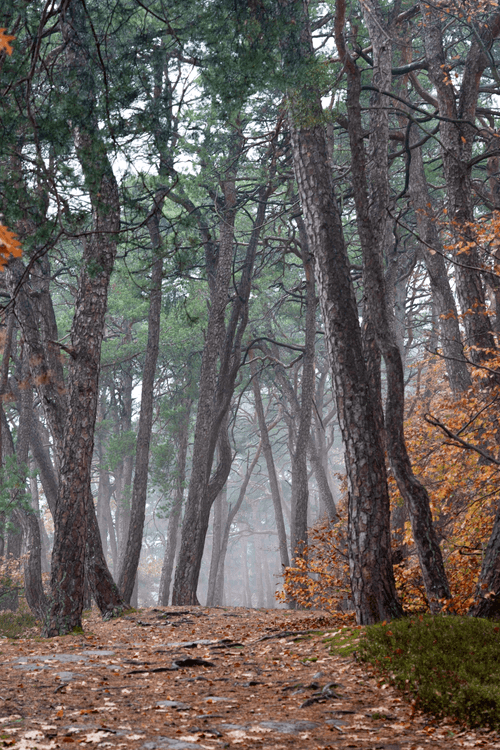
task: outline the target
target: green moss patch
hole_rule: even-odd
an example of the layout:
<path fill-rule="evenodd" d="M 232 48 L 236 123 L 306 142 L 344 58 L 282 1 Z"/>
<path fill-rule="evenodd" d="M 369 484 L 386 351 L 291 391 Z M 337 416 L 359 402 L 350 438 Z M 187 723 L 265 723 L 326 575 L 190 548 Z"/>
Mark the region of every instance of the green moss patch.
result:
<path fill-rule="evenodd" d="M 360 640 L 357 648 L 360 658 L 372 664 L 397 687 L 416 699 L 419 708 L 438 717 L 449 716 L 460 720 L 474 727 L 482 726 L 500 729 L 500 627 L 495 623 L 484 619 L 450 616 L 432 616 L 428 615 L 398 620 L 365 628 L 366 637 Z"/>

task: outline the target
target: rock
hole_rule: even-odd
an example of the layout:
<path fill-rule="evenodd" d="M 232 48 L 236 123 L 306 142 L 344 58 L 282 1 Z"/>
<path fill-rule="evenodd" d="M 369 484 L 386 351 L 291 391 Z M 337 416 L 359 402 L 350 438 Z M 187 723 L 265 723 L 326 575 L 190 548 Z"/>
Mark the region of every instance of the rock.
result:
<path fill-rule="evenodd" d="M 157 707 L 166 708 L 172 708 L 176 710 L 191 710 L 191 707 L 187 704 L 180 701 L 164 700 L 166 701 L 161 701 L 156 704 Z"/>
<path fill-rule="evenodd" d="M 156 740 L 148 742 L 142 745 L 143 750 L 161 750 L 165 749 L 180 750 L 191 750 L 200 747 L 199 743 L 191 742 L 164 737 L 158 737 Z"/>
<path fill-rule="evenodd" d="M 259 724 L 263 727 L 279 733 L 288 734 L 297 734 L 318 728 L 320 725 L 314 722 L 306 721 L 264 721 Z"/>

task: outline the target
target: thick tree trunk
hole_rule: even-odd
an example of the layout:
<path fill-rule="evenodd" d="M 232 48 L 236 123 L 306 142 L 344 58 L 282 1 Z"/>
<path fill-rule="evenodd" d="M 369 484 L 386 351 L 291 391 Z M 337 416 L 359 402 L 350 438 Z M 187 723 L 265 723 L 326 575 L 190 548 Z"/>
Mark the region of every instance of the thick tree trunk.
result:
<path fill-rule="evenodd" d="M 434 528 L 427 491 L 414 475 L 406 448 L 404 433 L 404 374 L 400 352 L 394 337 L 391 312 L 388 308 L 383 267 L 383 253 L 387 243 L 389 198 L 388 165 L 389 121 L 386 97 L 376 92 L 389 90 L 391 83 L 392 46 L 390 34 L 384 26 L 384 19 L 376 0 L 366 0 L 363 10 L 373 47 L 375 92 L 370 111 L 370 138 L 369 169 L 367 174 L 361 119 L 360 96 L 360 72 L 345 48 L 341 30 L 337 29 L 337 42 L 347 70 L 348 84 L 347 104 L 349 121 L 349 133 L 353 166 L 353 187 L 359 233 L 363 255 L 363 271 L 365 298 L 365 315 L 374 332 L 376 343 L 384 359 L 388 384 L 385 415 L 385 428 L 389 460 L 399 488 L 408 508 L 426 591 L 432 611 L 440 611 L 442 600 L 450 597 L 450 592 L 438 539 Z M 338 14 L 337 23 L 342 20 Z"/>
<path fill-rule="evenodd" d="M 364 359 L 356 304 L 349 274 L 349 266 L 329 170 L 325 138 L 322 125 L 311 128 L 292 128 L 294 162 L 311 249 L 315 257 L 317 281 L 330 359 L 335 385 L 339 418 L 344 442 L 349 498 L 349 561 L 352 593 L 358 624 L 367 624 L 399 616 L 402 610 L 397 598 L 391 560 L 389 520 L 389 502 L 383 450 L 371 406 L 371 396 Z"/>
<path fill-rule="evenodd" d="M 105 563 L 90 487 L 101 351 L 109 281 L 116 254 L 116 235 L 120 226 L 120 209 L 118 187 L 101 138 L 93 105 L 94 86 L 84 29 L 85 23 L 82 6 L 73 0 L 62 16 L 61 25 L 66 51 L 67 66 L 75 88 L 75 96 L 79 99 L 72 122 L 76 151 L 89 190 L 93 213 L 93 229 L 84 242 L 83 261 L 71 330 L 71 353 L 68 369 L 68 410 L 62 443 L 59 489 L 54 523 L 55 527 L 51 577 L 52 601 L 46 631 L 47 636 L 61 635 L 81 626 L 85 573 L 85 555 L 88 536 L 92 556 L 88 570 L 93 592 L 101 611 L 109 615 L 124 605 Z"/>
<path fill-rule="evenodd" d="M 343 437 L 348 485 L 348 539 L 351 587 L 358 624 L 367 624 L 399 616 L 403 612 L 396 593 L 391 557 L 390 539 L 389 500 L 383 448 L 372 407 L 372 397 L 363 351 L 357 306 L 350 276 L 349 263 L 331 174 L 319 91 L 311 86 L 290 95 L 290 119 L 293 159 L 310 249 L 315 259 L 316 278 L 325 329 L 325 335 L 336 392 L 338 413 Z M 302 57 L 311 59 L 314 55 L 305 11 L 300 19 Z M 297 57 L 297 46 L 289 44 L 285 50 L 285 56 Z M 302 121 L 307 110 L 307 125 Z"/>

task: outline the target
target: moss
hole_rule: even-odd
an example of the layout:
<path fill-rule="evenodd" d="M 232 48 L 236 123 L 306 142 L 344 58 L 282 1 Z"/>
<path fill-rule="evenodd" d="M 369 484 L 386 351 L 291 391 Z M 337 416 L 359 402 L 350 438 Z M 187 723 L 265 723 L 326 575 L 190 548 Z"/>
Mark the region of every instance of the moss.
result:
<path fill-rule="evenodd" d="M 438 717 L 446 716 L 458 719 L 474 727 L 482 726 L 500 729 L 500 628 L 496 623 L 484 619 L 452 616 L 448 615 L 437 616 L 425 615 L 367 627 L 358 647 L 359 657 L 372 664 L 393 684 L 415 700 L 418 707 Z"/>

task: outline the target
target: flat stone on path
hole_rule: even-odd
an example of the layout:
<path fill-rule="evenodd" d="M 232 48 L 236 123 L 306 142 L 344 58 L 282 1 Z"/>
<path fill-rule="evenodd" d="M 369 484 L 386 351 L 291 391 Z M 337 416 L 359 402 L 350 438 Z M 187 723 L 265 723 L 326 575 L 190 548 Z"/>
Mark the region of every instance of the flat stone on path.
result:
<path fill-rule="evenodd" d="M 199 743 L 191 742 L 163 737 L 158 737 L 158 739 L 153 741 L 148 742 L 142 745 L 143 750 L 161 750 L 165 749 L 180 750 L 190 750 L 200 747 Z"/>
<path fill-rule="evenodd" d="M 163 700 L 165 701 L 160 701 L 155 705 L 160 708 L 172 708 L 176 710 L 191 710 L 191 706 L 187 704 L 180 701 L 170 700 Z"/>
<path fill-rule="evenodd" d="M 318 723 L 306 721 L 264 721 L 259 723 L 260 726 L 282 734 L 298 734 L 302 732 L 310 731 L 319 727 Z"/>
<path fill-rule="evenodd" d="M 29 671 L 34 671 L 48 668 L 52 664 L 57 662 L 62 663 L 70 663 L 85 662 L 92 658 L 99 657 L 115 656 L 115 651 L 97 650 L 90 650 L 79 653 L 64 653 L 44 654 L 29 656 L 18 657 L 12 664 L 13 668 Z M 39 662 L 44 662 L 44 664 L 39 664 Z"/>

